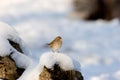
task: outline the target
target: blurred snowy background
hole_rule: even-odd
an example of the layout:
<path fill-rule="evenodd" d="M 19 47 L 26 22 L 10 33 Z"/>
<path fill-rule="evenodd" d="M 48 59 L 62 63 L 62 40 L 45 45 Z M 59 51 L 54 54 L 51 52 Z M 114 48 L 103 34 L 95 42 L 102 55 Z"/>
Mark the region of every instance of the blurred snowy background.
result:
<path fill-rule="evenodd" d="M 74 19 L 69 16 L 70 12 L 72 11 L 71 4 L 71 0 L 9 0 L 0 0 L 0 21 L 6 22 L 7 23 L 12 26 L 17 30 L 21 37 L 25 42 L 32 53 L 32 58 L 38 62 L 40 56 L 43 52 L 47 52 L 51 50 L 50 49 L 46 47 L 44 47 L 44 45 L 54 39 L 58 35 L 62 36 L 63 40 L 63 45 L 61 51 L 62 52 L 74 58 L 80 62 L 81 66 L 81 71 L 85 79 L 86 80 L 120 80 L 120 28 L 120 21 L 117 19 L 112 20 L 108 22 L 108 21 L 99 20 L 93 21 L 86 21 L 78 19 Z"/>

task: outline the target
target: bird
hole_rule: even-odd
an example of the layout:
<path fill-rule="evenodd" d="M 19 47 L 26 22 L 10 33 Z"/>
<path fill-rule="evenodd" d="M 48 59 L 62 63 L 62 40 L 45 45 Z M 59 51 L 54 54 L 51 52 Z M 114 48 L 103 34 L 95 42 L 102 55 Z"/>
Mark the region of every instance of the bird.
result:
<path fill-rule="evenodd" d="M 54 40 L 49 43 L 48 44 L 52 51 L 53 52 L 58 52 L 59 54 L 59 49 L 61 48 L 62 42 L 62 37 L 61 36 L 57 36 Z"/>

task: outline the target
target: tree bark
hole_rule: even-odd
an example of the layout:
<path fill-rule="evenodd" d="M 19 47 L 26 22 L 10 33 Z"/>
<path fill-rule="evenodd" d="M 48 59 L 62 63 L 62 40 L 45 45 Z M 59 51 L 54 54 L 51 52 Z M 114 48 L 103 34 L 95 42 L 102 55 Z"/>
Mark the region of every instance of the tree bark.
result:
<path fill-rule="evenodd" d="M 55 64 L 53 68 L 52 69 L 48 69 L 45 65 L 42 71 L 39 76 L 39 80 L 84 80 L 82 75 L 81 72 L 74 70 L 67 70 L 67 71 L 60 68 L 58 64 Z"/>

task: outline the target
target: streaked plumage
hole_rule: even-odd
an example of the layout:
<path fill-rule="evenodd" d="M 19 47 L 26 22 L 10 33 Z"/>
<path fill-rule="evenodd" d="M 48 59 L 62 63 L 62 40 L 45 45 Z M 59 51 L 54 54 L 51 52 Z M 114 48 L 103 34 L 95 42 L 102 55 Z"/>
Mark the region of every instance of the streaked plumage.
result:
<path fill-rule="evenodd" d="M 61 49 L 62 42 L 62 38 L 59 36 L 57 36 L 53 41 L 48 44 L 50 48 L 51 48 L 53 52 L 59 52 L 60 47 Z"/>

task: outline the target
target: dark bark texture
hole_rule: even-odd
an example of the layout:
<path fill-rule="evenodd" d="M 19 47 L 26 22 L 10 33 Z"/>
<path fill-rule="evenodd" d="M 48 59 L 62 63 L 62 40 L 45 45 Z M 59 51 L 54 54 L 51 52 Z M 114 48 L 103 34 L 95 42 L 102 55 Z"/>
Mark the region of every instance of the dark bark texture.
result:
<path fill-rule="evenodd" d="M 43 70 L 39 76 L 39 80 L 84 80 L 82 75 L 81 72 L 74 70 L 68 70 L 66 71 L 60 68 L 58 64 L 57 65 L 56 63 L 52 69 L 48 69 L 48 68 L 44 66 Z"/>
<path fill-rule="evenodd" d="M 21 76 L 25 69 L 19 68 L 17 67 L 15 62 L 14 61 L 11 57 L 10 54 L 9 56 L 1 57 L 0 58 L 0 79 L 7 80 L 15 80 Z M 19 44 L 12 41 L 8 39 L 9 42 L 12 47 L 18 51 L 22 53 L 22 49 L 21 49 Z"/>

